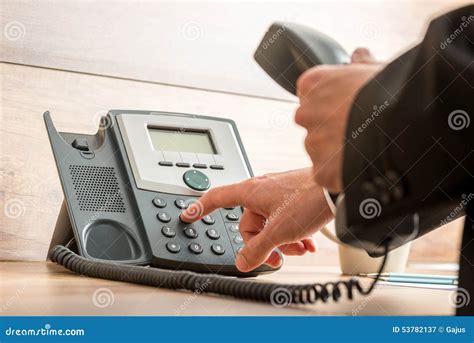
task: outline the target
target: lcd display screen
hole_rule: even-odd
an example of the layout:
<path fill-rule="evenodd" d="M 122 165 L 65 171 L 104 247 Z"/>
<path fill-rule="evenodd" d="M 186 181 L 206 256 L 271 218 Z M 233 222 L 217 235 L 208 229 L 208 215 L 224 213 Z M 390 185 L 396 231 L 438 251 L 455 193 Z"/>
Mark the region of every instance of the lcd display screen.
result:
<path fill-rule="evenodd" d="M 216 154 L 216 151 L 210 135 L 208 131 L 188 131 L 176 129 L 148 128 L 151 141 L 155 150 L 173 151 L 180 152 L 211 154 Z"/>

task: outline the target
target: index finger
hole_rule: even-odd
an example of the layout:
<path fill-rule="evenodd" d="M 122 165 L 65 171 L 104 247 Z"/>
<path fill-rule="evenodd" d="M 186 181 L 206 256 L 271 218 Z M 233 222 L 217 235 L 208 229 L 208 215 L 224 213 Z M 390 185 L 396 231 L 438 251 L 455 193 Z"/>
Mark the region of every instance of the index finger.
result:
<path fill-rule="evenodd" d="M 200 219 L 204 216 L 212 212 L 218 208 L 233 207 L 241 205 L 244 205 L 246 195 L 249 189 L 249 181 L 247 180 L 242 182 L 224 186 L 213 188 L 206 193 L 197 201 L 191 205 L 181 214 L 180 218 L 184 221 L 190 223 L 194 222 Z"/>

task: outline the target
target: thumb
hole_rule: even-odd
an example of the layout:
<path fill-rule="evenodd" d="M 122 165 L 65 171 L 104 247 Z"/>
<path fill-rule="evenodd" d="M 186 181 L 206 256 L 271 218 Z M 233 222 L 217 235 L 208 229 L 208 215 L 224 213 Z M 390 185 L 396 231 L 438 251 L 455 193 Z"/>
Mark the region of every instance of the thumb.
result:
<path fill-rule="evenodd" d="M 266 262 L 276 247 L 284 243 L 282 239 L 276 235 L 270 233 L 274 232 L 271 227 L 267 227 L 248 241 L 236 258 L 236 267 L 243 272 L 248 272 L 258 267 Z"/>
<path fill-rule="evenodd" d="M 372 64 L 377 62 L 371 52 L 366 48 L 362 48 L 362 47 L 354 50 L 351 57 L 351 63 Z"/>

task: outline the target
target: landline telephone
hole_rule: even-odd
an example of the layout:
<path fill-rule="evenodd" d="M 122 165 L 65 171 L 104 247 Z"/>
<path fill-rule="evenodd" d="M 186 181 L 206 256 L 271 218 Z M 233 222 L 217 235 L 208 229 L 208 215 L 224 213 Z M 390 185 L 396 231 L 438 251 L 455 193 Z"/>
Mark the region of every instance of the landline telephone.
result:
<path fill-rule="evenodd" d="M 272 272 L 277 269 L 264 265 L 248 273 L 241 273 L 235 266 L 235 258 L 244 243 L 238 227 L 243 211 L 239 207 L 220 209 L 193 224 L 182 223 L 179 214 L 211 187 L 237 182 L 252 176 L 252 171 L 235 123 L 227 119 L 186 114 L 151 111 L 111 110 L 101 120 L 98 132 L 94 135 L 57 132 L 48 111 L 43 114 L 65 198 L 58 219 L 49 250 L 49 259 L 75 272 L 83 275 L 175 289 L 197 290 L 266 302 L 273 301 L 277 290 L 286 289 L 291 303 L 313 303 L 318 300 L 339 299 L 342 295 L 341 286 L 346 288 L 348 298 L 352 298 L 354 288 L 364 295 L 371 292 L 377 279 L 365 290 L 355 278 L 345 281 L 300 285 L 256 282 L 240 278 Z M 284 70 L 289 57 L 299 61 L 302 68 L 321 63 L 345 63 L 347 58 L 341 47 L 326 37 L 313 32 L 312 38 L 316 45 L 307 45 L 305 56 L 311 56 L 302 63 L 294 47 L 295 37 L 300 37 L 299 44 L 312 33 L 298 26 L 275 24 L 268 31 L 255 55 L 256 59 L 269 74 L 277 75 L 277 70 L 270 71 L 270 65 Z M 288 68 L 280 85 L 291 91 L 297 78 L 297 68 L 290 76 Z M 381 242 L 387 252 L 389 242 Z M 280 64 L 266 63 L 281 60 Z"/>

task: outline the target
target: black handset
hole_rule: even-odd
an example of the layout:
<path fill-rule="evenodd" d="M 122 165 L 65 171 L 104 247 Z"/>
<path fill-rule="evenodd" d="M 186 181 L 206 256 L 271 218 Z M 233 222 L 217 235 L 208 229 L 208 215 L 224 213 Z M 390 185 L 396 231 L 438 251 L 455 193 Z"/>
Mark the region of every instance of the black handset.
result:
<path fill-rule="evenodd" d="M 268 29 L 254 54 L 254 58 L 267 74 L 271 77 L 281 86 L 289 92 L 296 95 L 296 81 L 301 74 L 308 69 L 314 66 L 324 64 L 344 64 L 350 62 L 350 57 L 339 43 L 328 36 L 309 27 L 302 25 L 291 23 L 274 22 Z"/>

